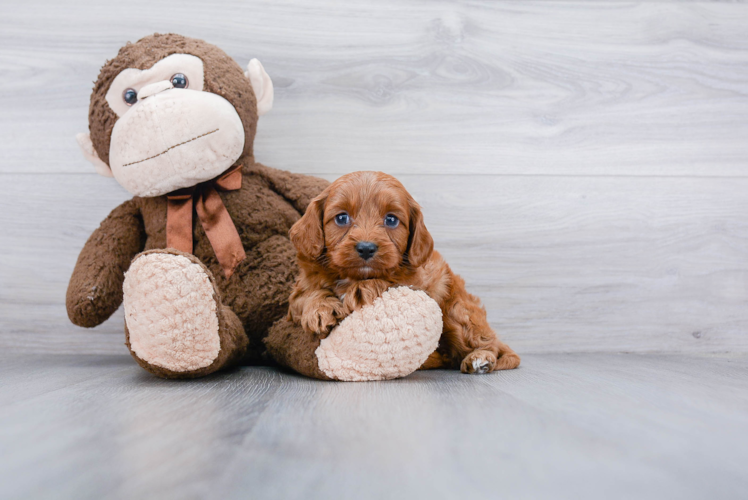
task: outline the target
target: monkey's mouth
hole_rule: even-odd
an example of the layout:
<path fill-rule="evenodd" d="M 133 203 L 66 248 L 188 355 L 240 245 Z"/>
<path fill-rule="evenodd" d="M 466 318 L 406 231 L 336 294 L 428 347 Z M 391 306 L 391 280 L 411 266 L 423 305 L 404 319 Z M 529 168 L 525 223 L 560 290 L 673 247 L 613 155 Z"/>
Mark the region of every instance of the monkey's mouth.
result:
<path fill-rule="evenodd" d="M 205 133 L 204 133 L 182 142 L 174 145 L 159 153 L 149 157 L 143 159 L 128 163 L 122 165 L 122 167 L 126 167 L 147 161 L 158 157 L 165 154 L 170 151 L 176 148 L 196 140 L 217 132 L 221 129 L 217 128 L 213 130 Z"/>

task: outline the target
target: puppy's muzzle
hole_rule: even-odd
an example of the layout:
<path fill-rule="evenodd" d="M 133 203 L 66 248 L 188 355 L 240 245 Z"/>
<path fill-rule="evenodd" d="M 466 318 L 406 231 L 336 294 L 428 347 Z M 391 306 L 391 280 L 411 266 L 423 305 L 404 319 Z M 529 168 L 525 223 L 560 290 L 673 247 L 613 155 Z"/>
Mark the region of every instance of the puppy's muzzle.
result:
<path fill-rule="evenodd" d="M 378 250 L 378 246 L 372 242 L 364 241 L 356 244 L 355 248 L 358 254 L 363 260 L 367 261 L 373 257 Z"/>

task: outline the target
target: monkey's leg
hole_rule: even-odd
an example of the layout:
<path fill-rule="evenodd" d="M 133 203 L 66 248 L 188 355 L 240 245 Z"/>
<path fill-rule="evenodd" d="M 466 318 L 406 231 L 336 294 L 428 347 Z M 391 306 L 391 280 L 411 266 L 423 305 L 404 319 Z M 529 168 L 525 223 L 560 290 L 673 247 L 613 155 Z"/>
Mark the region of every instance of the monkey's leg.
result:
<path fill-rule="evenodd" d="M 248 339 L 236 314 L 222 304 L 211 272 L 195 256 L 169 249 L 144 252 L 135 258 L 126 274 L 123 288 L 124 292 L 126 343 L 136 361 L 149 372 L 164 378 L 192 378 L 207 375 L 238 361 L 246 352 Z"/>
<path fill-rule="evenodd" d="M 364 306 L 346 318 L 324 339 L 285 319 L 275 322 L 264 342 L 271 356 L 279 363 L 307 376 L 322 379 L 348 381 L 383 380 L 407 376 L 424 363 L 437 346 L 442 329 L 442 314 L 438 304 L 421 291 L 416 291 L 403 286 L 390 289 L 374 300 L 373 304 Z"/>
<path fill-rule="evenodd" d="M 263 340 L 268 334 L 269 329 L 273 323 L 287 314 L 290 293 L 297 274 L 296 251 L 287 236 L 274 235 L 247 251 L 246 259 L 240 264 L 231 280 L 222 284 L 221 289 L 226 300 L 225 304 L 235 312 L 242 323 L 249 341 L 248 353 L 242 361 L 243 364 L 262 364 L 267 362 Z M 223 281 L 219 276 L 218 281 Z"/>
<path fill-rule="evenodd" d="M 306 376 L 324 380 L 333 379 L 320 369 L 316 351 L 319 347 L 322 339 L 319 335 L 306 331 L 299 325 L 292 322 L 286 318 L 281 318 L 270 329 L 268 335 L 264 340 L 265 345 L 270 356 L 278 363 Z"/>

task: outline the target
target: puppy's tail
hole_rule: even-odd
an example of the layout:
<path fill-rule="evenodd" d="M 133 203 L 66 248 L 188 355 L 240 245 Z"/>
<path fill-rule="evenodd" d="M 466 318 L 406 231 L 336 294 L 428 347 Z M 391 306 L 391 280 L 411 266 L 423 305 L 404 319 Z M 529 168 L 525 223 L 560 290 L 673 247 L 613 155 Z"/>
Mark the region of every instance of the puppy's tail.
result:
<path fill-rule="evenodd" d="M 499 342 L 498 358 L 493 371 L 515 369 L 520 365 L 520 357 L 506 344 Z"/>

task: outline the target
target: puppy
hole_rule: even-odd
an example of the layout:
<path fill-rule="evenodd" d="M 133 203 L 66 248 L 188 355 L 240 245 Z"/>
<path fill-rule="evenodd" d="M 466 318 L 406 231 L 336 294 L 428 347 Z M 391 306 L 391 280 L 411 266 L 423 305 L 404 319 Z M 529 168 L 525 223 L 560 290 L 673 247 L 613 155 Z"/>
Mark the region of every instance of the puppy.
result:
<path fill-rule="evenodd" d="M 355 172 L 339 178 L 310 203 L 305 214 L 290 230 L 290 239 L 297 249 L 300 273 L 290 298 L 289 319 L 308 331 L 324 337 L 338 322 L 357 309 L 370 303 L 390 286 L 410 286 L 424 291 L 440 305 L 443 315 L 443 332 L 437 348 L 420 369 L 458 368 L 465 373 L 487 373 L 491 371 L 516 368 L 520 363 L 518 355 L 499 339 L 488 323 L 485 311 L 478 298 L 466 292 L 464 280 L 453 272 L 438 252 L 433 250 L 433 239 L 425 227 L 420 207 L 397 179 L 381 172 Z"/>

